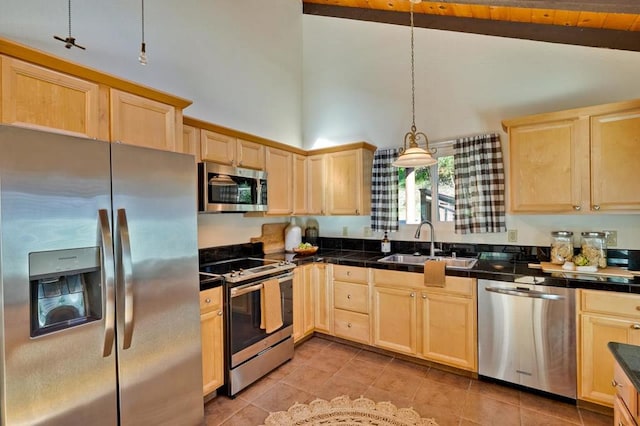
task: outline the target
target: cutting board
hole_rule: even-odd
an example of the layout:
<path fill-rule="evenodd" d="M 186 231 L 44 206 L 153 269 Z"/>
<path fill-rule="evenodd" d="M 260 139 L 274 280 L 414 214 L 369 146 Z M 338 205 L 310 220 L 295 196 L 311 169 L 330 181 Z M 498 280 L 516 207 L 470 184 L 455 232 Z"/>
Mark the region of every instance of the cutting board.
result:
<path fill-rule="evenodd" d="M 551 273 L 552 272 L 559 272 L 575 274 L 616 277 L 629 278 L 633 278 L 634 274 L 626 269 L 620 267 L 612 266 L 592 272 L 582 271 L 572 271 L 564 269 L 559 265 L 548 262 L 542 262 L 539 264 L 529 264 L 528 267 L 536 269 L 541 269 L 545 272 Z"/>
<path fill-rule="evenodd" d="M 268 254 L 284 252 L 285 248 L 284 230 L 289 225 L 286 223 L 268 223 L 262 225 L 262 235 L 259 237 L 254 237 L 249 240 L 253 243 L 262 242 L 263 244 L 263 253 Z"/>

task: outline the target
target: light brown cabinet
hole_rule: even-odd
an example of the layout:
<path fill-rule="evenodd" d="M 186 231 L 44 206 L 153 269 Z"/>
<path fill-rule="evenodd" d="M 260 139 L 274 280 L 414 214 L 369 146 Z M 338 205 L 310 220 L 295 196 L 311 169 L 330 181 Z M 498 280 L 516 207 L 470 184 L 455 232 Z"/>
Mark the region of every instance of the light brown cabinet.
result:
<path fill-rule="evenodd" d="M 272 147 L 266 147 L 266 170 L 267 174 L 268 214 L 273 215 L 289 215 L 293 213 L 293 153 L 288 151 Z"/>
<path fill-rule="evenodd" d="M 640 129 L 640 100 L 634 100 L 512 119 L 503 121 L 503 127 L 509 134 L 509 201 L 510 211 L 516 213 L 583 213 L 640 211 L 640 193 L 627 182 L 634 182 L 636 165 L 640 159 L 640 144 L 636 137 Z"/>
<path fill-rule="evenodd" d="M 202 160 L 246 168 L 261 170 L 265 170 L 265 149 L 264 145 L 225 134 L 216 132 L 210 130 L 202 129 L 201 136 L 201 156 Z"/>
<path fill-rule="evenodd" d="M 109 140 L 108 92 L 101 89 L 99 84 L 6 56 L 0 55 L 1 71 L 1 82 L 0 91 L 2 100 L 1 111 L 1 123 L 22 126 L 105 140 Z"/>
<path fill-rule="evenodd" d="M 454 367 L 477 372 L 477 325 L 476 308 L 477 300 L 476 279 L 448 276 L 444 287 L 424 287 L 422 274 L 416 273 L 374 269 L 374 345 Z"/>
<path fill-rule="evenodd" d="M 306 156 L 297 153 L 293 155 L 293 171 L 292 182 L 293 204 L 293 215 L 304 215 L 308 213 L 307 190 L 307 160 Z"/>
<path fill-rule="evenodd" d="M 587 401 L 612 407 L 614 400 L 615 389 L 611 385 L 611 379 L 614 374 L 614 365 L 615 361 L 607 346 L 608 342 L 614 342 L 640 345 L 640 296 L 621 293 L 591 290 L 579 290 L 579 309 L 578 398 Z"/>
<path fill-rule="evenodd" d="M 326 182 L 325 157 L 324 153 L 307 156 L 307 186 L 306 190 L 307 212 L 310 215 L 325 215 L 325 180 Z"/>
<path fill-rule="evenodd" d="M 315 330 L 321 332 L 332 335 L 333 333 L 333 294 L 332 281 L 329 275 L 333 265 L 321 263 L 314 263 L 311 267 L 309 275 L 313 292 L 314 304 L 314 326 Z"/>
<path fill-rule="evenodd" d="M 294 343 L 314 332 L 314 304 L 312 279 L 311 274 L 312 274 L 313 264 L 299 266 L 294 270 L 293 287 L 293 335 Z"/>
<path fill-rule="evenodd" d="M 177 112 L 174 106 L 111 88 L 110 95 L 110 118 L 111 140 L 133 145 L 171 151 L 177 151 L 177 140 L 182 141 L 182 115 L 177 120 Z M 180 132 L 178 139 L 176 132 L 176 122 L 179 123 Z"/>
<path fill-rule="evenodd" d="M 370 345 L 370 303 L 369 290 L 368 269 L 364 268 L 340 265 L 333 265 L 333 296 L 334 336 Z"/>
<path fill-rule="evenodd" d="M 371 186 L 373 153 L 366 149 L 354 149 L 344 151 L 328 153 L 326 159 L 325 210 L 328 215 L 369 215 L 371 208 Z"/>
<path fill-rule="evenodd" d="M 223 352 L 223 308 L 222 287 L 211 288 L 200 292 L 201 331 L 202 353 L 203 383 L 203 395 L 205 396 L 213 392 L 224 384 L 224 376 L 223 369 L 224 363 Z"/>
<path fill-rule="evenodd" d="M 639 418 L 638 405 L 639 396 L 638 392 L 619 364 L 615 361 L 613 379 L 611 384 L 615 389 L 615 393 L 613 405 L 614 413 L 614 426 L 636 426 Z"/>
<path fill-rule="evenodd" d="M 201 161 L 200 152 L 200 130 L 192 126 L 187 125 L 183 125 L 182 130 L 183 131 L 182 146 L 177 150 L 184 153 L 194 155 L 194 161 L 197 163 Z"/>

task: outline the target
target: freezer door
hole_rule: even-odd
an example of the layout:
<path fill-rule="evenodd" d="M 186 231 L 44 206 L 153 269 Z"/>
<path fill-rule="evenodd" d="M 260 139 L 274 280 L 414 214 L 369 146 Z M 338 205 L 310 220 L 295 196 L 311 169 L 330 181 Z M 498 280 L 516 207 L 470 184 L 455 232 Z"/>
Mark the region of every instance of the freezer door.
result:
<path fill-rule="evenodd" d="M 109 330 L 110 312 L 105 304 L 114 273 L 110 235 L 110 164 L 108 143 L 0 125 L 0 405 L 0 425 L 69 425 L 74 424 L 117 425 L 116 366 L 114 345 L 108 341 L 113 335 Z M 97 293 L 82 295 L 89 281 Z M 35 303 L 29 303 L 33 291 Z"/>
<path fill-rule="evenodd" d="M 191 156 L 114 143 L 112 147 L 112 172 L 117 301 L 117 336 L 121 425 L 143 424 L 192 425 L 203 423 L 203 413 L 199 300 L 196 196 L 196 168 Z"/>

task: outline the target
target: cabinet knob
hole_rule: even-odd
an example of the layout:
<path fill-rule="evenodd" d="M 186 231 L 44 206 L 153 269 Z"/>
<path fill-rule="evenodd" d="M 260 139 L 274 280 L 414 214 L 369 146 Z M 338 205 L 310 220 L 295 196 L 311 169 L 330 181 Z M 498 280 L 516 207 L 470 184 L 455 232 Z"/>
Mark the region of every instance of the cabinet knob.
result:
<path fill-rule="evenodd" d="M 205 301 L 207 304 L 211 303 L 211 299 L 210 298 L 206 298 Z"/>
<path fill-rule="evenodd" d="M 640 324 L 634 324 L 633 323 L 632 328 L 636 330 L 640 330 Z"/>
<path fill-rule="evenodd" d="M 623 387 L 622 384 L 618 383 L 614 378 L 611 383 L 612 386 L 615 387 Z"/>
<path fill-rule="evenodd" d="M 427 299 L 427 295 L 423 294 L 422 295 L 422 299 Z"/>
<path fill-rule="evenodd" d="M 350 324 L 349 322 L 347 325 L 348 328 L 351 328 L 352 326 L 351 322 Z"/>
<path fill-rule="evenodd" d="M 351 295 L 349 293 L 347 296 L 347 299 L 351 299 Z"/>
<path fill-rule="evenodd" d="M 220 316 L 224 315 L 223 314 L 222 310 L 221 310 L 219 311 L 218 311 L 217 315 Z"/>
<path fill-rule="evenodd" d="M 410 297 L 413 297 L 411 298 L 415 297 L 415 293 L 411 292 L 413 293 L 410 293 Z"/>
<path fill-rule="evenodd" d="M 598 205 L 593 205 L 593 209 L 597 211 L 600 210 L 600 206 Z"/>
<path fill-rule="evenodd" d="M 346 275 L 347 273 L 347 276 L 349 276 L 351 275 L 351 271 L 347 271 Z"/>
<path fill-rule="evenodd" d="M 575 205 L 573 206 L 574 210 L 578 211 L 581 210 L 581 206 L 577 205 Z"/>
<path fill-rule="evenodd" d="M 355 214 L 358 215 L 359 215 L 359 211 L 360 210 L 356 209 Z"/>

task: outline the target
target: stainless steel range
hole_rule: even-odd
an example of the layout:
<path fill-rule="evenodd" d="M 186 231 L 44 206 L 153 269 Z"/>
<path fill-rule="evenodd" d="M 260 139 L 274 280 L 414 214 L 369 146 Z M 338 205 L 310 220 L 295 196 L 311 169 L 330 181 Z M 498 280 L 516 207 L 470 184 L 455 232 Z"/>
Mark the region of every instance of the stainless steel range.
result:
<path fill-rule="evenodd" d="M 226 343 L 225 358 L 226 382 L 225 386 L 227 395 L 232 396 L 244 388 L 293 357 L 293 310 L 292 289 L 294 264 L 286 261 L 280 261 L 258 258 L 248 257 L 217 262 L 201 266 L 201 273 L 222 275 L 225 280 L 225 317 Z M 277 279 L 279 283 L 282 314 L 282 326 L 268 334 L 261 326 L 262 311 L 261 306 L 261 295 L 264 281 Z"/>

